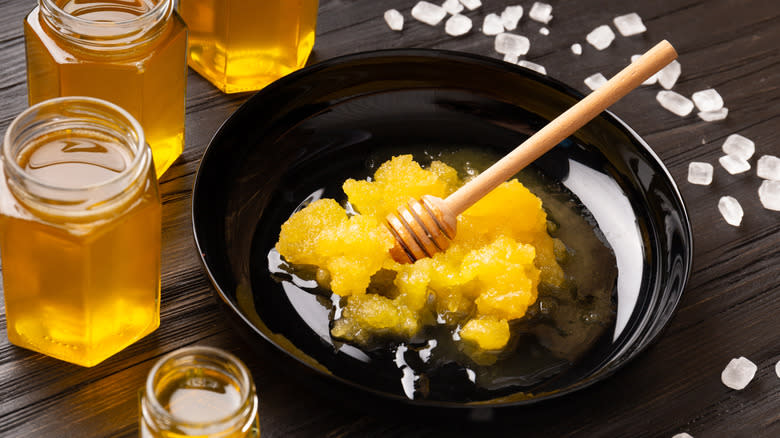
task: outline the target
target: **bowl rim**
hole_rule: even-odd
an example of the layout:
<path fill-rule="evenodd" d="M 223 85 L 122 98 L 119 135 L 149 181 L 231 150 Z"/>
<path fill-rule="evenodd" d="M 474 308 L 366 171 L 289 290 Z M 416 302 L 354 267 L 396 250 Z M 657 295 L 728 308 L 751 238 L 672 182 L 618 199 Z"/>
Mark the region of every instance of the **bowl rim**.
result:
<path fill-rule="evenodd" d="M 607 366 L 568 387 L 528 399 L 504 402 L 457 402 L 410 399 L 372 388 L 331 373 L 326 373 L 293 354 L 273 340 L 251 322 L 221 287 L 207 261 L 201 242 L 196 216 L 199 204 L 197 194 L 202 183 L 204 165 L 218 148 L 215 142 L 230 125 L 237 115 L 247 111 L 252 102 L 296 82 L 298 79 L 335 66 L 363 61 L 394 58 L 427 58 L 469 63 L 480 66 L 503 70 L 524 76 L 580 101 L 585 95 L 563 82 L 520 66 L 485 56 L 471 53 L 438 49 L 411 48 L 364 51 L 331 58 L 303 68 L 280 78 L 258 91 L 243 103 L 222 122 L 211 138 L 202 155 L 194 179 L 190 212 L 193 237 L 202 266 L 216 294 L 224 305 L 247 326 L 285 356 L 313 371 L 320 376 L 345 384 L 349 387 L 377 395 L 385 399 L 394 400 L 407 404 L 426 407 L 466 409 L 523 406 L 549 401 L 586 388 L 604 380 L 615 373 L 658 340 L 678 310 L 680 300 L 690 277 L 693 264 L 693 233 L 688 210 L 676 182 L 663 162 L 645 140 L 625 122 L 608 109 L 596 117 L 603 118 L 623 132 L 652 159 L 663 174 L 678 204 L 683 237 L 687 243 L 684 247 L 685 262 L 679 284 L 679 293 L 666 303 L 672 310 L 653 322 L 661 326 L 617 366 Z M 618 357 L 614 353 L 607 364 Z M 626 344 L 623 349 L 632 345 Z"/>

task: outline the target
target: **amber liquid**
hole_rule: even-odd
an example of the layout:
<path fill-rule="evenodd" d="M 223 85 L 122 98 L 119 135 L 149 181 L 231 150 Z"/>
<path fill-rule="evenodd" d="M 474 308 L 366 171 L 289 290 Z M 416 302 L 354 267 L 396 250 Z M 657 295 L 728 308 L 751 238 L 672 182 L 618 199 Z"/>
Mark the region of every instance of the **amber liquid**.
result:
<path fill-rule="evenodd" d="M 35 8 L 27 17 L 24 24 L 26 41 L 29 100 L 30 105 L 52 98 L 63 96 L 88 96 L 104 99 L 116 104 L 128 111 L 141 123 L 148 142 L 152 149 L 157 176 L 161 176 L 182 153 L 184 144 L 186 59 L 186 28 L 176 14 L 166 23 L 160 35 L 149 42 L 134 45 L 132 41 L 127 41 L 127 47 L 117 47 L 109 51 L 88 50 L 63 38 L 42 21 L 40 8 Z M 90 20 L 112 22 L 131 20 L 147 12 L 158 2 L 150 0 L 61 0 L 56 3 L 71 15 Z"/>
<path fill-rule="evenodd" d="M 180 0 L 179 11 L 189 28 L 189 65 L 221 90 L 228 93 L 256 90 L 283 76 L 304 66 L 314 45 L 318 0 Z"/>
<path fill-rule="evenodd" d="M 233 415 L 242 407 L 240 390 L 233 381 L 220 372 L 204 368 L 190 368 L 166 377 L 159 385 L 156 396 L 162 407 L 176 419 L 178 425 L 167 431 L 153 432 L 142 422 L 141 438 L 217 437 L 222 438 L 259 438 L 259 419 L 257 415 L 250 419 L 251 423 L 247 430 L 241 430 L 246 423 L 246 419 L 238 418 L 227 427 L 218 423 Z M 197 427 L 188 427 L 187 424 L 197 424 Z"/>
<path fill-rule="evenodd" d="M 160 231 L 161 211 L 153 176 L 150 171 L 138 194 L 112 208 L 105 208 L 88 220 L 58 215 L 55 210 L 31 209 L 9 192 L 3 177 L 0 197 L 3 213 L 0 217 L 0 243 L 9 341 L 16 345 L 83 366 L 93 366 L 156 329 L 159 325 Z M 20 166 L 30 175 L 43 182 L 62 187 L 81 188 L 105 182 L 127 168 L 131 161 L 131 154 L 121 146 L 107 139 L 87 133 L 70 131 L 50 135 L 23 150 L 18 159 Z"/>

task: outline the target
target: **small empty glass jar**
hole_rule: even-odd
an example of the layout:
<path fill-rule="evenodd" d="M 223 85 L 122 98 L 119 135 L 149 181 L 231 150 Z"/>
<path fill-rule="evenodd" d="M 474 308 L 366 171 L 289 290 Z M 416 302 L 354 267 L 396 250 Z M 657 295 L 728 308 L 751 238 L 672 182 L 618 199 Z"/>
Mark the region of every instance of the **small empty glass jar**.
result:
<path fill-rule="evenodd" d="M 94 366 L 159 327 L 160 293 L 161 205 L 150 151 L 139 123 L 128 113 L 114 104 L 93 98 L 67 97 L 44 101 L 26 110 L 13 121 L 5 134 L 0 171 L 0 244 L 8 338 L 13 344 L 82 366 Z"/>
<path fill-rule="evenodd" d="M 179 0 L 179 12 L 189 28 L 189 65 L 223 92 L 230 93 L 257 90 L 275 80 L 304 66 L 314 46 L 318 6 L 318 0 Z"/>
<path fill-rule="evenodd" d="M 141 438 L 160 438 L 193 436 L 202 437 L 237 438 L 256 438 L 260 437 L 258 410 L 258 400 L 252 377 L 245 365 L 233 355 L 217 348 L 194 346 L 177 350 L 161 358 L 151 369 L 139 398 L 139 425 Z"/>
<path fill-rule="evenodd" d="M 184 146 L 187 39 L 186 27 L 174 10 L 174 0 L 38 0 L 39 6 L 33 9 L 24 21 L 29 101 L 31 105 L 44 100 L 62 96 L 89 96 L 103 99 L 119 105 L 131 114 L 141 123 L 152 151 L 158 178 L 181 154 Z"/>

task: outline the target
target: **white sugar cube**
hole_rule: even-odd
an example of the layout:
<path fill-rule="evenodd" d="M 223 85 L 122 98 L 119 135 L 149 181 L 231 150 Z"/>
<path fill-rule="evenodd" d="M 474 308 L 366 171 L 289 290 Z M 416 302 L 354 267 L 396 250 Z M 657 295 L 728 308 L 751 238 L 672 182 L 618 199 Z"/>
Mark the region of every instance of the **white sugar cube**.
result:
<path fill-rule="evenodd" d="M 693 184 L 702 185 L 707 185 L 711 184 L 713 176 L 713 167 L 711 164 L 702 162 L 689 162 L 688 177 L 688 181 Z"/>
<path fill-rule="evenodd" d="M 482 32 L 486 35 L 490 36 L 497 35 L 504 32 L 504 28 L 502 20 L 496 13 L 491 13 L 486 15 L 483 21 L 482 28 Z"/>
<path fill-rule="evenodd" d="M 519 35 L 508 33 L 501 33 L 496 36 L 494 47 L 497 52 L 503 54 L 513 54 L 519 56 L 525 55 L 530 48 L 530 42 L 528 38 Z"/>
<path fill-rule="evenodd" d="M 464 7 L 459 0 L 447 0 L 440 6 L 443 8 L 450 14 L 453 15 L 458 14 L 463 11 Z"/>
<path fill-rule="evenodd" d="M 657 72 L 654 74 L 642 83 L 642 85 L 651 85 L 656 83 L 657 82 L 659 73 Z M 637 61 L 641 56 L 642 55 L 636 54 L 631 56 L 631 61 L 632 63 Z"/>
<path fill-rule="evenodd" d="M 571 51 L 576 55 L 581 55 L 582 53 L 582 46 L 578 43 L 573 43 L 571 47 Z"/>
<path fill-rule="evenodd" d="M 704 121 L 709 122 L 723 120 L 728 116 L 728 108 L 724 107 L 716 111 L 698 112 L 698 116 Z"/>
<path fill-rule="evenodd" d="M 721 374 L 721 379 L 724 385 L 735 390 L 740 390 L 746 387 L 749 382 L 754 378 L 758 367 L 752 362 L 744 357 L 740 357 L 731 360 Z"/>
<path fill-rule="evenodd" d="M 690 434 L 683 432 L 678 434 L 677 434 L 672 437 L 673 438 L 693 438 Z"/>
<path fill-rule="evenodd" d="M 615 38 L 615 34 L 608 25 L 602 25 L 597 27 L 589 33 L 587 34 L 586 39 L 588 43 L 589 43 L 598 50 L 603 50 L 609 46 Z"/>
<path fill-rule="evenodd" d="M 740 158 L 743 160 L 747 160 L 752 157 L 755 151 L 755 145 L 753 141 L 739 134 L 731 134 L 725 141 L 722 147 L 724 153 Z"/>
<path fill-rule="evenodd" d="M 765 209 L 776 211 L 780 211 L 780 181 L 776 181 L 764 180 L 758 190 L 759 198 Z"/>
<path fill-rule="evenodd" d="M 673 91 L 659 91 L 656 96 L 656 100 L 666 109 L 675 114 L 682 117 L 690 114 L 694 106 L 693 102 L 687 98 Z"/>
<path fill-rule="evenodd" d="M 751 165 L 745 160 L 733 155 L 726 155 L 719 158 L 719 162 L 724 169 L 732 175 L 736 174 L 743 173 L 750 169 Z"/>
<path fill-rule="evenodd" d="M 471 19 L 463 15 L 457 14 L 452 16 L 446 21 L 445 26 L 445 31 L 448 35 L 453 36 L 460 36 L 465 34 L 469 32 L 472 27 L 472 23 Z"/>
<path fill-rule="evenodd" d="M 779 360 L 775 366 L 775 372 L 779 379 L 780 377 L 780 362 Z"/>
<path fill-rule="evenodd" d="M 520 66 L 530 69 L 539 73 L 543 75 L 546 75 L 546 68 L 538 64 L 528 61 L 524 60 L 520 60 L 517 64 Z"/>
<path fill-rule="evenodd" d="M 444 8 L 426 1 L 419 1 L 412 9 L 411 13 L 412 17 L 423 23 L 433 26 L 435 26 L 442 21 L 447 14 L 447 12 Z"/>
<path fill-rule="evenodd" d="M 505 54 L 503 60 L 510 63 L 517 64 L 518 62 L 518 55 L 514 54 Z"/>
<path fill-rule="evenodd" d="M 607 81 L 603 74 L 599 72 L 592 75 L 586 78 L 584 82 L 591 90 L 595 90 L 604 85 Z"/>
<path fill-rule="evenodd" d="M 398 10 L 394 9 L 388 9 L 384 14 L 384 18 L 389 28 L 395 31 L 402 31 L 404 23 L 404 18 Z"/>
<path fill-rule="evenodd" d="M 676 60 L 674 60 L 658 72 L 658 80 L 662 87 L 668 90 L 674 86 L 678 79 L 681 73 L 681 64 Z"/>
<path fill-rule="evenodd" d="M 549 35 L 550 34 L 550 30 L 548 28 L 544 27 L 543 27 L 539 29 L 539 33 L 545 36 Z"/>
<path fill-rule="evenodd" d="M 523 14 L 523 8 L 519 4 L 514 6 L 507 6 L 501 14 L 501 18 L 503 25 L 505 29 L 511 31 L 516 29 L 519 21 Z"/>
<path fill-rule="evenodd" d="M 481 5 L 481 0 L 460 0 L 460 4 L 461 3 L 469 10 L 474 10 L 482 6 Z"/>
<path fill-rule="evenodd" d="M 757 176 L 763 179 L 776 181 L 780 181 L 780 158 L 770 155 L 764 155 L 757 160 Z"/>
<path fill-rule="evenodd" d="M 719 93 L 714 89 L 707 89 L 693 93 L 692 99 L 699 110 L 703 112 L 712 111 L 716 111 L 722 108 L 724 104 L 723 100 Z"/>
<path fill-rule="evenodd" d="M 642 21 L 641 17 L 635 13 L 631 13 L 613 18 L 613 22 L 616 28 L 622 36 L 630 36 L 642 33 L 646 31 L 646 28 Z"/>
<path fill-rule="evenodd" d="M 545 24 L 549 23 L 552 18 L 552 6 L 548 4 L 540 2 L 535 2 L 532 6 L 529 12 L 529 17 L 534 20 Z"/>
<path fill-rule="evenodd" d="M 744 214 L 741 206 L 737 200 L 730 196 L 722 196 L 718 203 L 718 209 L 725 221 L 729 224 L 736 227 L 740 226 Z"/>

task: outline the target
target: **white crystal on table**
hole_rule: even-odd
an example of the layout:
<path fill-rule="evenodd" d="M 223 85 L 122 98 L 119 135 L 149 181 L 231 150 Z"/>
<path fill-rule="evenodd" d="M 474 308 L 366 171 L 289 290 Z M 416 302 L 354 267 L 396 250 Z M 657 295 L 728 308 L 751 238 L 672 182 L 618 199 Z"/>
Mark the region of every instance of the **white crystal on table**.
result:
<path fill-rule="evenodd" d="M 739 134 L 731 134 L 725 141 L 722 147 L 724 153 L 740 158 L 743 160 L 747 160 L 752 157 L 755 151 L 755 145 L 753 141 Z"/>
<path fill-rule="evenodd" d="M 702 112 L 715 111 L 721 109 L 724 105 L 723 99 L 715 89 L 707 89 L 693 93 L 692 98 L 697 108 Z"/>
<path fill-rule="evenodd" d="M 641 17 L 635 13 L 631 13 L 613 18 L 613 22 L 616 28 L 622 36 L 630 36 L 642 33 L 646 31 L 646 28 L 642 21 Z"/>
<path fill-rule="evenodd" d="M 469 10 L 474 10 L 482 6 L 481 5 L 481 0 L 460 0 L 460 4 L 461 3 Z"/>
<path fill-rule="evenodd" d="M 435 26 L 442 21 L 447 14 L 447 12 L 444 8 L 426 1 L 419 1 L 412 9 L 411 13 L 412 17 L 428 25 Z"/>
<path fill-rule="evenodd" d="M 730 388 L 738 390 L 745 388 L 750 381 L 754 378 L 757 370 L 757 366 L 745 357 L 740 357 L 731 360 L 721 374 L 721 379 L 724 385 Z"/>
<path fill-rule="evenodd" d="M 681 64 L 676 60 L 674 60 L 661 70 L 659 71 L 658 76 L 658 81 L 662 87 L 668 90 L 674 86 L 678 79 L 681 73 Z"/>
<path fill-rule="evenodd" d="M 664 91 L 666 90 L 657 92 L 656 99 L 661 105 L 663 107 L 669 111 L 681 117 L 690 114 L 694 106 L 693 102 L 687 98 L 673 91 Z"/>
<path fill-rule="evenodd" d="M 453 15 L 458 14 L 463 11 L 464 7 L 459 0 L 447 0 L 440 6 L 443 8 L 450 14 Z"/>
<path fill-rule="evenodd" d="M 780 158 L 770 155 L 764 155 L 757 160 L 757 176 L 763 179 L 776 181 L 780 181 Z"/>
<path fill-rule="evenodd" d="M 643 82 L 642 81 L 642 85 L 651 85 L 656 83 L 657 82 L 659 73 L 657 72 Z M 632 55 L 631 60 L 632 63 L 637 61 L 642 55 L 638 54 L 634 54 L 636 55 Z"/>
<path fill-rule="evenodd" d="M 707 185 L 711 184 L 713 176 L 713 167 L 711 164 L 702 162 L 689 162 L 688 177 L 688 182 L 699 185 Z"/>
<path fill-rule="evenodd" d="M 523 36 L 509 33 L 501 33 L 496 36 L 494 47 L 497 52 L 503 54 L 513 54 L 519 56 L 525 55 L 530 48 L 530 43 L 529 39 Z"/>
<path fill-rule="evenodd" d="M 545 24 L 549 23 L 552 18 L 552 6 L 548 4 L 540 2 L 535 2 L 532 6 L 529 12 L 529 17 L 534 20 Z"/>
<path fill-rule="evenodd" d="M 503 25 L 505 29 L 510 31 L 516 29 L 519 22 L 523 14 L 523 10 L 522 6 L 518 5 L 512 6 L 507 6 L 501 14 L 501 18 Z"/>
<path fill-rule="evenodd" d="M 518 55 L 514 54 L 505 54 L 503 60 L 510 63 L 517 64 L 518 62 Z"/>
<path fill-rule="evenodd" d="M 524 60 L 520 60 L 517 64 L 520 66 L 530 69 L 539 73 L 543 75 L 546 75 L 546 68 L 541 65 L 528 61 Z"/>
<path fill-rule="evenodd" d="M 391 29 L 395 31 L 402 31 L 404 23 L 404 18 L 398 10 L 394 9 L 388 9 L 384 14 L 384 19 L 389 27 Z"/>
<path fill-rule="evenodd" d="M 571 47 L 571 51 L 576 55 L 581 55 L 582 53 L 582 46 L 578 43 L 573 43 Z"/>
<path fill-rule="evenodd" d="M 549 28 L 543 27 L 539 29 L 539 33 L 546 36 L 550 34 L 550 30 L 548 29 Z"/>
<path fill-rule="evenodd" d="M 586 78 L 584 82 L 591 90 L 595 90 L 604 85 L 607 81 L 603 74 L 599 72 L 592 75 Z"/>
<path fill-rule="evenodd" d="M 482 27 L 482 31 L 485 35 L 492 36 L 497 35 L 504 32 L 504 28 L 502 20 L 496 13 L 491 13 L 486 15 L 483 21 Z"/>
<path fill-rule="evenodd" d="M 780 181 L 776 181 L 764 180 L 758 190 L 759 198 L 765 209 L 776 211 L 780 211 Z"/>
<path fill-rule="evenodd" d="M 741 206 L 737 200 L 730 196 L 722 196 L 718 203 L 718 208 L 725 221 L 730 225 L 738 227 L 741 223 L 744 214 Z"/>
<path fill-rule="evenodd" d="M 609 46 L 615 38 L 615 34 L 608 25 L 602 25 L 597 27 L 589 33 L 587 34 L 586 39 L 588 43 L 589 43 L 598 50 L 603 50 Z"/>
<path fill-rule="evenodd" d="M 673 438 L 693 438 L 690 434 L 683 432 L 678 434 L 677 434 L 672 437 Z"/>
<path fill-rule="evenodd" d="M 719 158 L 719 162 L 724 169 L 732 175 L 736 174 L 743 173 L 750 169 L 751 165 L 745 160 L 733 155 L 726 155 Z"/>
<path fill-rule="evenodd" d="M 778 361 L 775 367 L 775 372 L 779 379 L 780 377 L 780 361 Z"/>
<path fill-rule="evenodd" d="M 723 120 L 728 116 L 728 108 L 724 107 L 716 111 L 698 112 L 698 116 L 704 121 L 709 122 Z"/>
<path fill-rule="evenodd" d="M 472 27 L 472 23 L 471 19 L 463 15 L 457 14 L 452 16 L 446 21 L 445 26 L 445 31 L 448 35 L 453 36 L 460 36 L 465 34 L 469 32 Z"/>

